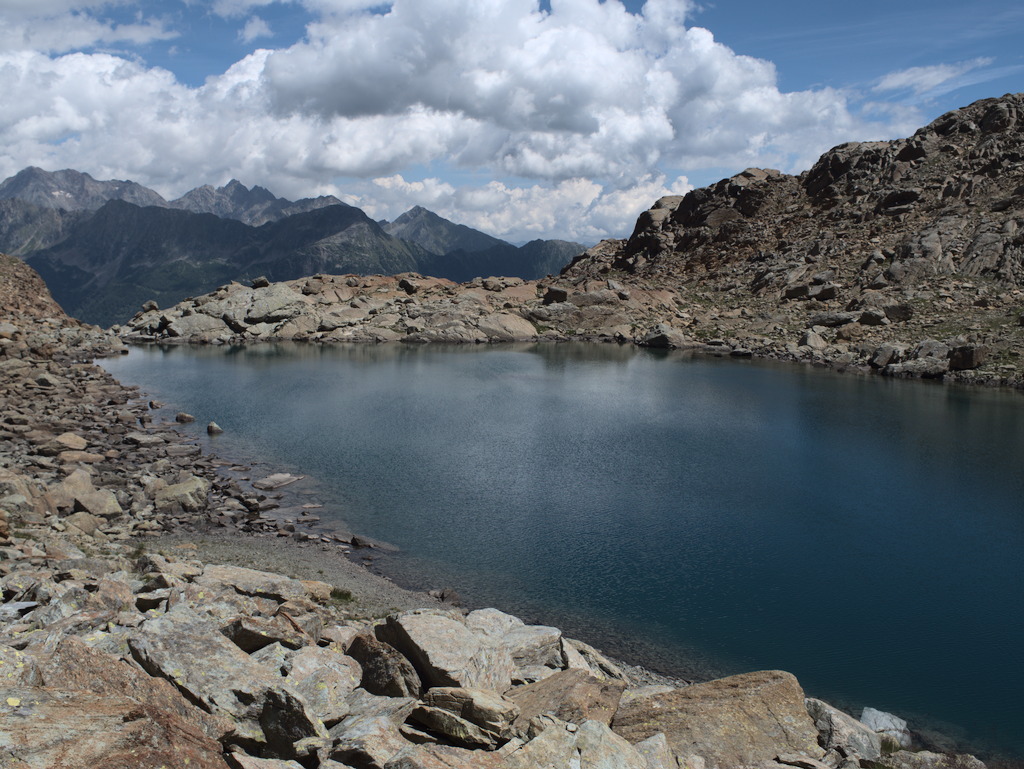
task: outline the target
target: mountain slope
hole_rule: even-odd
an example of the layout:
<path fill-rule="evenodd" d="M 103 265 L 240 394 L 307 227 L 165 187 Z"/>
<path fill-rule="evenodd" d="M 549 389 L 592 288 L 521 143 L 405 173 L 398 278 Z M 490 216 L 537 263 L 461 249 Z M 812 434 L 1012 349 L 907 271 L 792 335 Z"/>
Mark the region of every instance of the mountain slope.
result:
<path fill-rule="evenodd" d="M 88 174 L 69 169 L 52 172 L 48 172 L 36 167 L 29 167 L 0 183 L 0 199 L 19 199 L 45 208 L 62 209 L 69 211 L 82 210 L 96 210 L 110 200 L 120 200 L 142 206 L 168 206 L 167 201 L 155 191 L 131 181 L 98 181 Z"/>
<path fill-rule="evenodd" d="M 432 253 L 443 255 L 458 251 L 473 253 L 510 245 L 506 242 L 464 225 L 454 223 L 420 206 L 416 206 L 384 226 L 385 231 L 394 236 L 417 243 Z"/>
<path fill-rule="evenodd" d="M 43 276 L 57 301 L 72 315 L 103 326 L 125 321 L 146 301 L 153 299 L 164 307 L 188 296 L 204 293 L 231 280 L 247 280 L 263 273 L 278 281 L 326 271 L 371 273 L 411 271 L 426 254 L 418 247 L 389 236 L 359 209 L 347 206 L 332 206 L 296 215 L 256 228 L 235 220 L 167 208 L 141 207 L 112 200 L 93 215 L 75 225 L 66 240 L 29 256 L 26 260 Z"/>
<path fill-rule="evenodd" d="M 565 241 L 552 241 L 535 240 L 519 248 L 509 243 L 469 227 L 451 222 L 424 208 L 417 206 L 383 227 L 391 234 L 416 243 L 433 254 L 418 267 L 419 272 L 461 282 L 469 281 L 476 277 L 497 276 L 514 276 L 526 279 L 535 279 L 557 272 L 586 248 L 582 245 Z"/>
<path fill-rule="evenodd" d="M 52 246 L 67 237 L 74 225 L 90 214 L 84 211 L 68 211 L 63 209 L 39 206 L 23 200 L 13 198 L 0 200 L 0 252 L 20 256 Z"/>

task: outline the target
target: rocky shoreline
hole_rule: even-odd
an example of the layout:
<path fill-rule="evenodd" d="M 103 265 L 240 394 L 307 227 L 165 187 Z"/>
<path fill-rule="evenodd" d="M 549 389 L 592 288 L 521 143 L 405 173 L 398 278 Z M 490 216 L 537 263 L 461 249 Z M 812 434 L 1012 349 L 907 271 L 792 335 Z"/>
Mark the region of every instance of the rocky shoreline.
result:
<path fill-rule="evenodd" d="M 748 169 L 708 187 L 661 199 L 640 216 L 629 239 L 604 241 L 572 261 L 559 275 L 536 281 L 487 276 L 462 285 L 411 273 L 394 276 L 320 275 L 272 284 L 264 278 L 244 287 L 236 282 L 163 310 L 150 302 L 118 332 L 132 342 L 244 344 L 262 341 L 460 343 L 553 340 L 609 341 L 796 362 L 858 373 L 1014 388 L 1024 388 L 1024 159 L 1024 94 L 1010 94 L 947 113 L 904 140 L 842 144 L 825 153 L 809 171 L 794 177 L 772 169 Z"/>
<path fill-rule="evenodd" d="M 867 710 L 860 721 L 805 695 L 791 674 L 767 670 L 686 686 L 654 680 L 549 627 L 528 625 L 493 608 L 463 612 L 424 594 L 404 592 L 338 555 L 326 556 L 322 570 L 308 553 L 360 544 L 304 526 L 316 522 L 274 517 L 274 478 L 250 486 L 223 473 L 226 465 L 152 417 L 152 405 L 87 360 L 121 350 L 120 340 L 62 316 L 36 277 L 19 263 L 5 261 L 0 276 L 5 316 L 0 322 L 0 438 L 0 681 L 0 762 L 6 767 L 191 767 L 408 769 L 450 767 L 593 767 L 719 769 L 738 767 L 923 768 L 984 766 L 974 757 L 922 751 L 900 718 Z M 203 529 L 265 534 L 267 569 L 254 569 L 250 550 L 221 559 Z M 302 561 L 297 577 L 279 573 Z M 194 529 L 201 545 L 180 534 Z"/>

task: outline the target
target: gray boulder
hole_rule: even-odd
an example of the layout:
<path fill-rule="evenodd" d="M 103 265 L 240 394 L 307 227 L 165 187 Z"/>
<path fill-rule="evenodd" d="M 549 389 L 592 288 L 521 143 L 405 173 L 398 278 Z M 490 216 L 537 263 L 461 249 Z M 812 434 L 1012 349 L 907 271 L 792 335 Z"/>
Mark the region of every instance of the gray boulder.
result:
<path fill-rule="evenodd" d="M 500 694 L 508 690 L 515 667 L 511 654 L 507 647 L 485 634 L 467 626 L 461 616 L 454 613 L 435 610 L 418 610 L 388 617 L 386 623 L 377 628 L 377 638 L 397 649 L 411 661 L 426 686 L 450 686 L 488 689 Z"/>
<path fill-rule="evenodd" d="M 881 739 L 870 727 L 826 703 L 809 697 L 806 701 L 807 710 L 820 734 L 819 743 L 827 750 L 835 748 L 842 749 L 846 754 L 855 753 L 863 759 L 873 760 L 881 756 Z"/>
<path fill-rule="evenodd" d="M 270 757 L 293 758 L 293 743 L 308 737 L 327 737 L 325 727 L 309 710 L 304 700 L 282 684 L 279 676 L 274 676 L 220 634 L 213 625 L 184 604 L 178 604 L 164 615 L 147 620 L 128 641 L 134 659 L 150 674 L 162 677 L 174 684 L 188 699 L 212 713 L 224 713 L 235 720 L 235 733 L 229 740 L 243 744 L 255 744 Z"/>

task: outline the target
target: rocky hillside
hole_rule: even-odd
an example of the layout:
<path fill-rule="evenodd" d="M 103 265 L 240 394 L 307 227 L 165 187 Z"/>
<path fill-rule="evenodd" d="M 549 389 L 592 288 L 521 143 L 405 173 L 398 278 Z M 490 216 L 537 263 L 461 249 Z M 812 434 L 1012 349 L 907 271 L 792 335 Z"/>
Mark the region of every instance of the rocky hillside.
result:
<path fill-rule="evenodd" d="M 128 324 L 130 338 L 144 340 L 173 338 L 209 342 L 266 338 L 335 341 L 358 339 L 425 341 L 504 341 L 510 339 L 592 339 L 705 350 L 717 354 L 775 358 L 898 377 L 918 377 L 1021 387 L 1024 344 L 1024 95 L 1008 95 L 946 114 L 906 140 L 841 145 L 825 154 L 805 175 L 793 176 L 756 168 L 683 196 L 663 198 L 640 217 L 629 240 L 603 242 L 572 262 L 558 278 L 512 285 L 496 278 L 456 287 L 405 275 L 411 287 L 399 288 L 402 277 L 373 285 L 373 295 L 360 298 L 359 278 L 319 276 L 288 286 L 304 299 L 292 304 L 293 315 L 233 326 L 215 313 L 219 300 L 241 289 L 234 286 L 170 310 L 139 315 Z M 346 285 L 336 299 L 320 287 Z M 196 332 L 176 333 L 189 316 Z"/>
<path fill-rule="evenodd" d="M 1024 94 L 982 101 L 942 116 L 906 140 L 841 145 L 826 153 L 809 171 L 797 177 L 755 168 L 683 197 L 664 198 L 640 218 L 629 240 L 606 244 L 572 265 L 562 277 L 574 285 L 606 277 L 649 288 L 670 288 L 678 293 L 679 313 L 666 321 L 681 335 L 699 340 L 722 339 L 730 346 L 849 366 L 869 365 L 892 373 L 940 377 L 951 369 L 975 368 L 1015 380 L 1024 346 L 1020 327 L 1024 281 Z"/>
<path fill-rule="evenodd" d="M 74 769 L 185 766 L 198 769 L 546 769 L 577 766 L 616 769 L 733 769 L 737 767 L 826 769 L 985 769 L 974 756 L 930 753 L 899 717 L 865 708 L 860 721 L 816 699 L 807 699 L 794 676 L 780 671 L 761 671 L 698 684 L 666 681 L 617 663 L 552 627 L 530 625 L 492 608 L 465 612 L 421 596 L 427 609 L 370 610 L 361 593 L 368 581 L 365 569 L 342 558 L 362 542 L 318 529 L 308 506 L 287 513 L 279 489 L 296 478 L 275 474 L 250 483 L 248 471 L 211 458 L 173 429 L 191 417 L 160 418 L 156 405 L 79 358 L 100 352 L 104 333 L 63 318 L 25 265 L 10 258 L 0 261 L 0 303 L 9 317 L 0 323 L 0 766 L 12 769 Z M 230 544 L 250 536 L 283 562 L 290 553 L 305 579 L 194 557 L 197 545 L 168 539 L 178 532 L 199 536 L 201 530 L 230 532 Z M 385 606 L 406 601 L 391 587 Z M 331 582 L 307 577 L 311 563 Z"/>

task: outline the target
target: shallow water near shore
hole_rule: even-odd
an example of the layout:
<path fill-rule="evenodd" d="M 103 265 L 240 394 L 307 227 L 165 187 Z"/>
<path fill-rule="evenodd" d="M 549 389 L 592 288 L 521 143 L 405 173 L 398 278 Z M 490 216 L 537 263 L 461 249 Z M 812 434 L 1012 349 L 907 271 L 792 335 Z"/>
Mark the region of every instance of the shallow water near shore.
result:
<path fill-rule="evenodd" d="M 135 348 L 125 357 L 100 362 L 117 377 L 198 418 L 188 429 L 206 442 L 202 426 L 214 419 L 227 431 L 208 445 L 232 459 L 255 459 L 315 478 L 325 521 L 333 517 L 358 533 L 397 544 L 400 554 L 377 556 L 376 565 L 401 583 L 456 589 L 470 605 L 492 605 L 566 630 L 626 659 L 687 678 L 771 668 L 793 671 L 808 693 L 853 710 L 869 705 L 969 740 L 969 747 L 1022 757 L 1017 701 L 1024 684 L 1024 576 L 1019 557 L 1024 547 L 1024 398 L 1019 394 L 839 375 L 808 369 L 599 345 L 535 345 L 476 347 L 341 346 L 321 347 L 282 344 L 240 348 Z"/>

